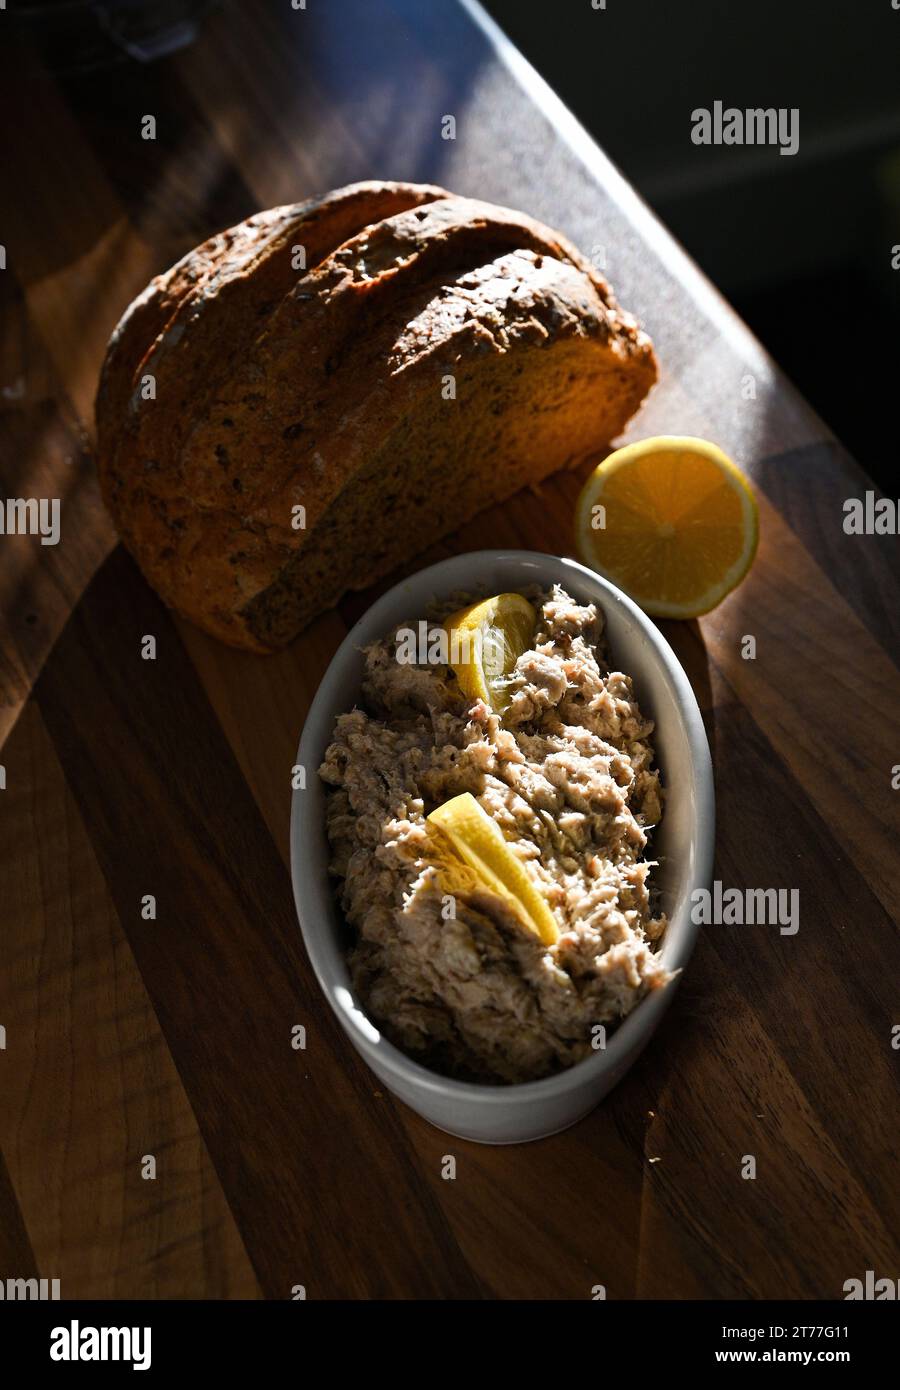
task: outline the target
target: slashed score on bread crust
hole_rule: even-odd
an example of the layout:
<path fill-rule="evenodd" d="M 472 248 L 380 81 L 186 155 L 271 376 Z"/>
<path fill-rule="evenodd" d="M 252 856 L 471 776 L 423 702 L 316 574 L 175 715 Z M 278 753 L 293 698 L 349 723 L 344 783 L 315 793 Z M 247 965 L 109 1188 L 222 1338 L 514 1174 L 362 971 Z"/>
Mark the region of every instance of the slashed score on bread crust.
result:
<path fill-rule="evenodd" d="M 306 203 L 262 213 L 204 243 L 149 287 L 127 312 L 111 340 L 97 398 L 98 468 L 104 497 L 120 534 L 156 591 L 176 610 L 225 642 L 262 652 L 279 648 L 349 589 L 365 587 L 484 508 L 608 446 L 624 427 L 657 377 L 651 341 L 617 305 L 605 281 L 568 240 L 524 214 L 426 186 L 373 182 L 353 185 Z"/>

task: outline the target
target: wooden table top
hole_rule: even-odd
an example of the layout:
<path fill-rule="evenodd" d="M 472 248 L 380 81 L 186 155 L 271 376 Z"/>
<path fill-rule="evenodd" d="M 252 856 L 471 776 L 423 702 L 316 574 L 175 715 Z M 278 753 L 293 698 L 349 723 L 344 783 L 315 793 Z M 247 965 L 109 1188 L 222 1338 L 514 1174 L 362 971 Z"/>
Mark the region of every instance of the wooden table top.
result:
<path fill-rule="evenodd" d="M 531 70 L 458 0 L 343 0 L 295 12 L 287 3 L 224 6 L 194 45 L 153 66 L 56 79 L 22 52 L 3 75 L 0 463 L 6 494 L 62 498 L 62 542 L 44 549 L 34 537 L 2 537 L 0 889 L 3 922 L 0 979 L 0 1275 L 60 1277 L 63 1297 L 274 1297 L 417 1297 L 588 1298 L 599 1282 L 611 1297 L 840 1297 L 845 1279 L 900 1269 L 896 1026 L 900 1023 L 896 764 L 900 762 L 897 537 L 844 535 L 842 502 L 872 486 L 733 314 Z M 116 540 L 99 498 L 91 457 L 92 401 L 107 334 L 144 282 L 210 233 L 262 208 L 366 177 L 424 180 L 530 211 L 604 258 L 612 285 L 654 337 L 663 375 L 630 435 L 692 432 L 717 440 L 757 484 L 763 530 L 753 573 L 721 607 L 698 623 L 663 625 L 689 674 L 706 718 L 718 782 L 717 877 L 727 886 L 799 889 L 802 926 L 793 938 L 771 927 L 706 927 L 665 1023 L 633 1071 L 592 1115 L 560 1137 L 504 1150 L 449 1139 L 385 1093 L 339 1031 L 312 977 L 295 918 L 288 869 L 289 776 L 305 711 L 334 648 L 373 594 L 355 594 L 278 657 L 261 658 L 227 649 L 165 611 Z M 577 477 L 564 476 L 474 521 L 416 563 L 489 544 L 567 552 Z M 157 635 L 158 661 L 140 661 L 140 637 Z M 142 920 L 141 898 L 156 894 L 157 921 Z M 146 113 L 157 116 L 156 142 L 139 137 Z M 443 115 L 456 115 L 457 140 L 441 139 Z M 306 1052 L 291 1048 L 296 1023 L 308 1029 Z M 442 1178 L 443 1155 L 456 1155 L 457 1179 Z M 744 1155 L 756 1156 L 756 1180 L 741 1178 Z M 141 1177 L 144 1155 L 156 1157 L 156 1180 Z M 756 637 L 756 659 L 741 656 L 746 634 Z"/>

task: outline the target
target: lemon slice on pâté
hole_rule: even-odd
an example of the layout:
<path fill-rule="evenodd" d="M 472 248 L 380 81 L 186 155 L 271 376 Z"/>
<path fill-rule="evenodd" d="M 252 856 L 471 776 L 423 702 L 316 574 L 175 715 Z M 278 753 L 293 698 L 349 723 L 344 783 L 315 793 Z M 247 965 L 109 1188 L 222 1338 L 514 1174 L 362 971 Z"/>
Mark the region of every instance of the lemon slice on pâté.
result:
<path fill-rule="evenodd" d="M 741 582 L 753 561 L 758 541 L 758 508 L 747 478 L 719 447 L 704 439 L 661 435 L 621 448 L 604 460 L 588 478 L 576 504 L 576 549 L 583 562 L 627 592 L 649 615 L 688 619 L 707 613 Z"/>
<path fill-rule="evenodd" d="M 518 659 L 532 644 L 536 622 L 536 611 L 523 596 L 517 593 L 504 593 L 475 603 L 454 613 L 443 622 L 450 642 L 450 663 L 464 694 L 473 700 L 480 699 L 496 712 L 502 712 L 508 702 L 506 682 Z"/>
<path fill-rule="evenodd" d="M 533 882 L 522 863 L 509 847 L 499 827 L 470 793 L 466 792 L 442 804 L 427 816 L 429 824 L 438 828 L 449 840 L 457 854 L 472 868 L 485 887 L 510 903 L 520 920 L 548 946 L 555 944 L 559 936 L 557 921 L 549 905 Z"/>

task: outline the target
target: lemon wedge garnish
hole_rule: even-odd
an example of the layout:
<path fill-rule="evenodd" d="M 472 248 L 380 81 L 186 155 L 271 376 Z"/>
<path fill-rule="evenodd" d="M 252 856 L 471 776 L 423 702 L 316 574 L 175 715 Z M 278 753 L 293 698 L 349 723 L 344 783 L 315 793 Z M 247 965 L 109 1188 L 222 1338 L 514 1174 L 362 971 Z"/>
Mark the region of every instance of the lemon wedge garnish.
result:
<path fill-rule="evenodd" d="M 532 644 L 536 622 L 536 611 L 523 596 L 517 593 L 504 593 L 478 602 L 455 613 L 445 620 L 444 626 L 449 638 L 450 662 L 463 693 L 473 700 L 482 699 L 493 711 L 502 712 L 508 702 L 506 683 L 518 659 Z"/>
<path fill-rule="evenodd" d="M 444 803 L 429 814 L 427 820 L 447 837 L 457 853 L 474 871 L 485 887 L 508 902 L 524 925 L 550 947 L 558 940 L 559 930 L 554 913 L 531 879 L 522 863 L 510 849 L 499 827 L 468 791 Z"/>
<path fill-rule="evenodd" d="M 576 504 L 576 549 L 583 562 L 627 592 L 649 615 L 690 619 L 710 611 L 744 578 L 754 558 L 758 540 L 758 509 L 748 479 L 718 446 L 703 439 L 661 435 L 621 448 L 604 460 L 588 478 Z"/>

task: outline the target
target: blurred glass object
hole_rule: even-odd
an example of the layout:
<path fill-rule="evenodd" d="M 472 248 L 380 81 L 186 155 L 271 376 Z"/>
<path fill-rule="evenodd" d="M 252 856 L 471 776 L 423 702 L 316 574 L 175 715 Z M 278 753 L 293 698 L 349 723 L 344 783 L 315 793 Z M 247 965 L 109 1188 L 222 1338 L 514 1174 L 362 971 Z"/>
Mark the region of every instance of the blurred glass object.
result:
<path fill-rule="evenodd" d="M 51 71 L 64 74 L 88 72 L 127 61 L 148 63 L 164 57 L 193 42 L 206 15 L 220 4 L 222 0 L 107 0 L 106 4 L 92 0 L 21 0 L 4 15 L 4 25 L 11 25 L 14 39 L 35 48 Z"/>

